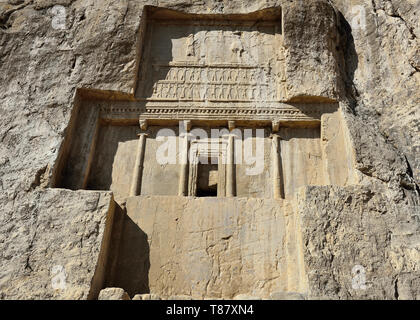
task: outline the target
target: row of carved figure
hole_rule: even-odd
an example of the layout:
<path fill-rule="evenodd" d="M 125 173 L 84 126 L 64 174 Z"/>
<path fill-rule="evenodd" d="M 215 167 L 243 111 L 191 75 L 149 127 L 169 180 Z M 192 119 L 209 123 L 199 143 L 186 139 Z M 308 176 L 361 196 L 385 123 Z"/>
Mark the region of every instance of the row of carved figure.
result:
<path fill-rule="evenodd" d="M 224 68 L 204 67 L 164 67 L 159 71 L 160 76 L 157 80 L 161 80 L 173 82 L 178 82 L 185 83 L 183 82 L 204 83 L 244 83 L 248 84 L 261 83 L 266 83 L 269 79 L 268 73 L 262 68 L 236 68 L 228 67 Z"/>
<path fill-rule="evenodd" d="M 151 99 L 170 99 L 193 100 L 201 101 L 209 99 L 210 100 L 222 100 L 245 101 L 253 100 L 274 101 L 276 100 L 276 90 L 274 86 L 266 85 L 225 85 L 217 84 L 219 85 L 207 84 L 203 85 L 197 84 L 161 83 L 159 82 L 154 84 Z"/>

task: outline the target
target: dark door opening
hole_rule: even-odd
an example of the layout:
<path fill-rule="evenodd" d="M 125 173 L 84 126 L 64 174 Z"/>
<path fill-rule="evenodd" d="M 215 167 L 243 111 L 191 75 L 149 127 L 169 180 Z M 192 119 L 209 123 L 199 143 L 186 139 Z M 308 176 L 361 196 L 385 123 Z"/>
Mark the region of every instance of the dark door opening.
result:
<path fill-rule="evenodd" d="M 218 172 L 218 164 L 211 163 L 211 159 L 208 159 L 208 164 L 198 163 L 197 180 L 197 186 L 196 197 L 217 197 Z"/>

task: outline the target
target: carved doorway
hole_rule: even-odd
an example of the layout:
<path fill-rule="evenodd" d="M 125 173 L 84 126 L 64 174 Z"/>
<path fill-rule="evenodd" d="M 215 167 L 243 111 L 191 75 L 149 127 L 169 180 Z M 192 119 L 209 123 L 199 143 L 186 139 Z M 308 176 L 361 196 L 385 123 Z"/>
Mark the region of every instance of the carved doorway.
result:
<path fill-rule="evenodd" d="M 227 142 L 222 139 L 205 139 L 201 140 L 195 140 L 191 142 L 190 153 L 189 179 L 188 186 L 188 196 L 209 197 L 222 197 L 226 196 L 226 158 Z"/>

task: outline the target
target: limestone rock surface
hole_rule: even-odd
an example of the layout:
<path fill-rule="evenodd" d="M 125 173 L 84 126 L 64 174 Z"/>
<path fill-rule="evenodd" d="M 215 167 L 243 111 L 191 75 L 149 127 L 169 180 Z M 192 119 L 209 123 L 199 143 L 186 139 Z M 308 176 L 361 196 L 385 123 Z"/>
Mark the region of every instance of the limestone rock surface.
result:
<path fill-rule="evenodd" d="M 299 214 L 301 219 L 302 237 L 305 244 L 305 265 L 309 282 L 309 299 L 319 298 L 326 299 L 419 299 L 420 287 L 416 284 L 420 278 L 420 224 L 418 207 L 393 203 L 382 186 L 378 184 L 367 187 L 310 187 L 303 189 L 299 195 Z"/>
<path fill-rule="evenodd" d="M 231 299 L 240 294 L 267 299 L 272 291 L 292 291 L 303 290 L 301 268 L 302 263 L 299 261 L 294 217 L 291 207 L 285 202 L 269 199 L 225 198 L 200 198 L 155 196 L 147 197 L 128 197 L 126 223 L 123 229 L 118 260 L 118 272 L 114 277 L 115 285 L 125 288 L 131 296 L 139 292 L 148 290 L 164 298 L 175 299 L 175 297 L 186 296 L 196 299 L 203 299 L 208 297 Z"/>
<path fill-rule="evenodd" d="M 299 293 L 295 292 L 272 292 L 270 295 L 270 299 L 273 300 L 305 300 L 305 296 Z"/>
<path fill-rule="evenodd" d="M 420 80 L 420 2 L 415 0 L 330 0 L 291 1 L 281 0 L 208 0 L 198 1 L 176 0 L 101 0 L 1 0 L 0 5 L 0 248 L 0 299 L 88 299 L 98 259 L 111 198 L 109 193 L 82 191 L 75 192 L 49 189 L 59 153 L 71 115 L 77 89 L 108 90 L 115 97 L 132 95 L 135 82 L 137 51 L 137 35 L 144 5 L 159 6 L 194 13 L 228 14 L 250 12 L 275 6 L 284 6 L 285 49 L 289 100 L 304 100 L 309 96 L 340 100 L 354 150 L 354 157 L 360 185 L 346 188 L 326 187 L 310 187 L 298 196 L 306 271 L 309 283 L 309 298 L 330 298 L 337 299 L 360 298 L 419 299 L 419 270 L 420 96 L 419 84 Z M 362 266 L 366 273 L 367 289 L 352 289 L 352 268 L 356 265 Z M 51 286 L 52 275 L 59 276 L 53 283 L 59 288 L 64 274 L 68 289 L 54 291 Z M 360 288 L 360 269 L 359 273 L 355 287 Z M 319 18 L 318 12 L 327 13 Z"/>
<path fill-rule="evenodd" d="M 0 216 L 0 294 L 2 299 L 88 299 L 98 293 L 97 283 L 100 279 L 103 267 L 100 257 L 103 238 L 105 232 L 108 214 L 112 207 L 112 197 L 110 193 L 104 192 L 78 192 L 56 189 L 50 190 L 35 191 L 29 194 L 21 193 L 3 193 L 1 199 L 2 203 L 7 203 L 2 207 L 3 212 Z"/>
<path fill-rule="evenodd" d="M 101 290 L 98 297 L 98 300 L 130 300 L 130 298 L 126 292 L 123 289 L 119 288 L 107 288 L 102 290 Z"/>
<path fill-rule="evenodd" d="M 160 297 L 158 295 L 154 294 L 136 294 L 133 298 L 132 300 L 160 300 Z"/>

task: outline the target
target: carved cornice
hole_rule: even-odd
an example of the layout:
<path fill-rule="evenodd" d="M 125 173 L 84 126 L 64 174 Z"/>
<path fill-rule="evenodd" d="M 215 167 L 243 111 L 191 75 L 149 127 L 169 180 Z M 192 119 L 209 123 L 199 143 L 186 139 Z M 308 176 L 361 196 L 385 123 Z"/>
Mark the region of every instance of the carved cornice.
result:
<path fill-rule="evenodd" d="M 221 120 L 232 121 L 236 120 L 281 121 L 320 121 L 322 113 L 331 113 L 338 108 L 338 104 L 334 103 L 326 104 L 293 104 L 264 102 L 260 103 L 214 103 L 206 102 L 202 103 L 164 102 L 143 102 L 139 101 L 137 106 L 132 105 L 122 106 L 115 106 L 108 104 L 101 106 L 101 117 L 104 118 L 124 119 L 135 118 L 142 120 L 214 120 Z"/>

